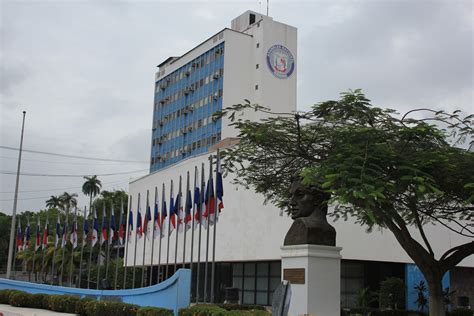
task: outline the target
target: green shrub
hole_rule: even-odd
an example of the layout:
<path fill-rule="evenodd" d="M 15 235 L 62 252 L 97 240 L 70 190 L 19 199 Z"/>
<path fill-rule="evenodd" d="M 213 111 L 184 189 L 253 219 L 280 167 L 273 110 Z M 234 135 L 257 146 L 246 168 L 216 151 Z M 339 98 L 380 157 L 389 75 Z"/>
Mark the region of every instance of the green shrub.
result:
<path fill-rule="evenodd" d="M 174 315 L 173 311 L 168 309 L 156 307 L 141 307 L 138 309 L 137 316 L 170 316 Z"/>
<path fill-rule="evenodd" d="M 255 316 L 266 316 L 271 315 L 271 313 L 265 310 L 230 310 L 225 313 L 226 316 L 236 316 L 240 315 Z"/>
<path fill-rule="evenodd" d="M 473 316 L 474 314 L 474 310 L 464 309 L 453 309 L 451 312 L 447 313 L 447 315 L 452 316 Z"/>
<path fill-rule="evenodd" d="M 5 290 L 0 290 L 0 304 L 10 304 L 10 295 L 14 294 L 15 293 L 26 293 L 18 290 L 4 289 Z"/>
<path fill-rule="evenodd" d="M 29 298 L 30 301 L 28 307 L 32 308 L 45 309 L 49 309 L 49 300 L 51 296 L 52 295 L 38 293 L 36 294 L 31 294 Z"/>
<path fill-rule="evenodd" d="M 75 313 L 76 305 L 76 304 L 80 299 L 79 297 L 71 295 L 51 295 L 49 301 L 49 309 L 53 311 L 59 312 L 70 313 Z"/>
<path fill-rule="evenodd" d="M 216 305 L 208 305 L 202 304 L 200 305 L 196 305 L 185 308 L 179 310 L 179 316 L 222 316 L 226 315 L 227 311 L 224 309 Z"/>
<path fill-rule="evenodd" d="M 76 302 L 75 309 L 75 313 L 83 316 L 87 315 L 86 312 L 86 304 L 90 303 L 88 302 L 92 302 L 96 301 L 96 299 L 91 297 L 84 297 Z"/>
<path fill-rule="evenodd" d="M 387 310 L 379 311 L 381 310 L 376 310 L 371 313 L 371 316 L 422 316 L 426 315 L 422 312 L 418 311 L 398 310 Z"/>
<path fill-rule="evenodd" d="M 236 304 L 216 304 L 216 306 L 220 307 L 228 311 L 235 310 L 264 310 L 266 309 L 262 306 L 258 305 L 254 305 Z"/>
<path fill-rule="evenodd" d="M 394 277 L 390 277 L 380 283 L 379 299 L 380 307 L 382 308 L 403 309 L 405 302 L 405 285 L 403 281 L 399 278 Z"/>
<path fill-rule="evenodd" d="M 88 302 L 85 307 L 86 315 L 89 316 L 136 316 L 139 307 L 136 305 L 119 302 L 95 301 L 91 302 Z"/>
<path fill-rule="evenodd" d="M 17 307 L 28 307 L 30 303 L 30 298 L 31 294 L 23 292 L 17 292 L 15 293 L 11 293 L 9 297 L 10 297 L 10 302 L 9 300 L 10 305 Z"/>

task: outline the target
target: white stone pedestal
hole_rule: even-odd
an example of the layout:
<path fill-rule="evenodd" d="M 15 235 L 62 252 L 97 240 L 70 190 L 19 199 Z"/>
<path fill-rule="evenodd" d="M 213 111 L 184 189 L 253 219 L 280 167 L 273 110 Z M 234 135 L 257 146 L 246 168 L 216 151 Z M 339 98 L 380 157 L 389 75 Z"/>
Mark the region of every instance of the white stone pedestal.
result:
<path fill-rule="evenodd" d="M 285 269 L 287 276 L 294 279 L 294 283 L 290 279 L 291 287 L 291 299 L 289 312 L 289 316 L 309 315 L 314 316 L 340 316 L 340 283 L 341 276 L 340 267 L 341 257 L 340 252 L 343 248 L 330 246 L 314 245 L 304 244 L 306 245 L 281 246 L 282 268 L 282 279 L 285 279 Z M 296 284 L 297 282 L 303 283 L 302 272 L 304 268 L 304 284 Z"/>

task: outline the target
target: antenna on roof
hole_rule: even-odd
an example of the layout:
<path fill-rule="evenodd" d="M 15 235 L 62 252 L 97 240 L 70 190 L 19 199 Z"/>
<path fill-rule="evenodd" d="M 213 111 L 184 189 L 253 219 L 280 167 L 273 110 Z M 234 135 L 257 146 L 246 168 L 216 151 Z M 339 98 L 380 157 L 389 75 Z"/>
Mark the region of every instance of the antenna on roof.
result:
<path fill-rule="evenodd" d="M 268 17 L 269 13 L 269 0 L 267 0 L 267 10 L 266 14 Z"/>

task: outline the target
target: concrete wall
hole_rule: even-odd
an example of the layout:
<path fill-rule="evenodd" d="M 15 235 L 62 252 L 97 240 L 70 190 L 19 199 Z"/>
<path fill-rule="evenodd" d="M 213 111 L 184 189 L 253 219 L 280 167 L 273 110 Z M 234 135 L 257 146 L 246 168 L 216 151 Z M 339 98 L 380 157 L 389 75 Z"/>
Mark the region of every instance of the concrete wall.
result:
<path fill-rule="evenodd" d="M 95 290 L 72 288 L 58 286 L 39 284 L 28 282 L 4 279 L 0 279 L 0 289 L 12 289 L 24 291 L 28 293 L 40 293 L 58 295 L 66 294 L 75 295 L 82 297 L 86 296 L 95 297 L 99 300 L 103 300 L 105 296 L 119 300 L 125 303 L 136 304 L 142 306 L 150 306 L 161 307 L 173 310 L 177 316 L 179 309 L 189 306 L 190 300 L 191 270 L 187 269 L 180 269 L 171 277 L 162 283 L 147 287 L 137 289 L 117 290 Z"/>
<path fill-rule="evenodd" d="M 232 183 L 232 176 L 223 178 L 224 192 L 224 202 L 225 206 L 220 217 L 217 229 L 217 242 L 216 261 L 280 260 L 280 247 L 291 224 L 291 219 L 285 215 L 279 216 L 281 210 L 270 204 L 264 204 L 263 196 L 245 188 L 237 186 Z M 342 220 L 332 223 L 337 231 L 337 246 L 343 247 L 341 254 L 344 259 L 413 263 L 398 243 L 389 230 L 382 231 L 375 229 L 372 233 L 368 233 L 350 218 L 347 222 Z M 200 175 L 201 164 L 205 163 L 205 174 L 208 175 L 208 154 L 191 158 L 130 183 L 130 193 L 133 198 L 134 223 L 136 218 L 136 211 L 137 195 L 141 192 L 142 199 L 141 204 L 143 217 L 145 206 L 146 189 L 150 190 L 150 202 L 154 199 L 154 187 L 158 187 L 160 202 L 162 183 L 166 184 L 166 200 L 169 201 L 169 191 L 170 179 L 174 180 L 176 193 L 180 174 L 183 178 L 183 191 L 186 185 L 186 172 L 190 171 L 191 183 L 193 183 L 195 165 L 199 168 L 199 179 Z M 426 225 L 426 235 L 432 242 L 433 249 L 438 257 L 448 249 L 465 242 L 469 241 L 467 237 L 463 237 L 451 232 L 440 226 Z M 138 241 L 137 254 L 137 264 L 142 265 L 142 259 L 143 239 Z M 149 265 L 151 257 L 151 238 L 146 244 L 145 265 Z M 175 231 L 170 239 L 170 262 L 174 263 Z M 134 236 L 131 238 L 127 265 L 133 264 L 133 254 Z M 474 256 L 470 256 L 461 262 L 460 266 L 474 267 Z M 179 235 L 178 262 L 182 262 L 183 233 Z M 186 261 L 190 261 L 191 231 L 188 231 Z M 154 264 L 158 264 L 158 256 L 159 238 L 155 239 Z M 162 240 L 162 264 L 166 254 L 167 240 L 165 236 Z M 194 261 L 197 255 L 197 243 L 194 243 Z M 416 231 L 412 230 L 413 235 L 421 242 L 419 235 Z M 205 248 L 204 237 L 200 245 Z M 201 259 L 206 258 L 202 252 Z M 204 236 L 206 231 L 202 229 Z"/>

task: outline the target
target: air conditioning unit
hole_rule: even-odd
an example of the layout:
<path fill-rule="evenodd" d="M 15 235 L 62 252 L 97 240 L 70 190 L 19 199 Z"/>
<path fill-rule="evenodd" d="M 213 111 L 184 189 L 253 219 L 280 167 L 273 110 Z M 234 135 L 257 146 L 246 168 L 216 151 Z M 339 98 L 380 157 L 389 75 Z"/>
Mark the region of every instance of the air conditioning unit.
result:
<path fill-rule="evenodd" d="M 187 131 L 192 131 L 193 130 L 193 126 L 191 125 L 187 127 Z"/>
<path fill-rule="evenodd" d="M 219 96 L 217 92 L 213 94 L 213 98 L 214 100 L 218 100 Z"/>
<path fill-rule="evenodd" d="M 213 79 L 215 80 L 219 79 L 220 76 L 218 72 L 217 72 L 213 74 Z"/>
<path fill-rule="evenodd" d="M 191 72 L 191 68 L 188 68 L 185 73 L 186 76 L 189 76 Z"/>
<path fill-rule="evenodd" d="M 167 84 L 163 83 L 161 84 L 160 85 L 160 89 L 163 90 L 167 87 Z"/>
<path fill-rule="evenodd" d="M 187 95 L 190 93 L 190 92 L 189 88 L 185 88 L 184 90 L 184 94 Z"/>
<path fill-rule="evenodd" d="M 164 123 L 163 120 L 161 120 L 158 122 L 159 126 L 163 126 Z"/>
<path fill-rule="evenodd" d="M 186 134 L 187 133 L 187 129 L 185 128 L 181 128 L 180 131 L 182 134 Z"/>
<path fill-rule="evenodd" d="M 158 102 L 163 105 L 165 103 L 165 99 L 162 99 Z"/>

